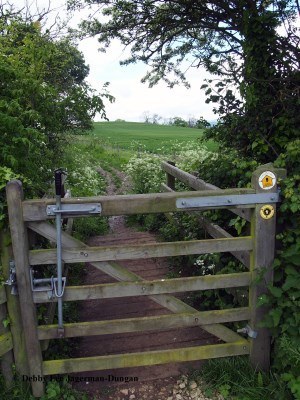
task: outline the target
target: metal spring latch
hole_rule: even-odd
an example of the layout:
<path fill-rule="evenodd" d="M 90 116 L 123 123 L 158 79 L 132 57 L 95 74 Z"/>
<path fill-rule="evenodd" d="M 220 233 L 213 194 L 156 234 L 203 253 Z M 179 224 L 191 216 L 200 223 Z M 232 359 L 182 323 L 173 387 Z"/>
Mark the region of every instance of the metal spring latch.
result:
<path fill-rule="evenodd" d="M 45 278 L 34 278 L 34 272 L 35 272 L 31 267 L 30 272 L 31 284 L 31 288 L 33 292 L 38 292 L 47 291 L 48 293 L 48 297 L 49 299 L 53 299 L 54 297 L 61 298 L 64 294 L 65 287 L 66 283 L 66 277 L 62 277 L 62 290 L 60 294 L 58 292 L 57 285 L 58 281 L 57 277 Z"/>
<path fill-rule="evenodd" d="M 18 295 L 17 283 L 16 274 L 16 270 L 14 261 L 10 261 L 9 264 L 10 268 L 9 273 L 9 278 L 6 280 L 4 284 L 12 287 L 11 290 L 11 294 L 14 295 Z"/>
<path fill-rule="evenodd" d="M 237 329 L 237 333 L 247 334 L 249 338 L 255 339 L 257 337 L 258 333 L 252 329 L 249 325 L 246 325 L 246 327 L 239 329 Z"/>

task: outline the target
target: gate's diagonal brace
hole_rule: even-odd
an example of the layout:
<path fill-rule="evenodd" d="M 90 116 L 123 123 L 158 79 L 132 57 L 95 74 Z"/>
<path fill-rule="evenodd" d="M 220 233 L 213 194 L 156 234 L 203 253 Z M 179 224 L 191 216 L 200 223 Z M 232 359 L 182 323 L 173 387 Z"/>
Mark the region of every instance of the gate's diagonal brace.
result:
<path fill-rule="evenodd" d="M 93 262 L 90 264 L 119 281 L 139 281 L 144 280 L 139 276 L 114 262 Z M 152 296 L 149 296 L 152 300 L 173 312 L 177 313 L 184 312 L 197 312 L 197 310 L 175 297 L 168 295 L 156 295 Z M 202 329 L 210 333 L 225 342 L 248 341 L 222 324 L 212 324 L 210 325 L 201 326 Z M 27 224 L 30 229 L 52 241 L 56 242 L 56 231 L 54 226 L 46 222 L 31 222 Z M 62 233 L 62 246 L 67 248 L 88 247 L 87 245 L 82 242 L 63 232 Z"/>

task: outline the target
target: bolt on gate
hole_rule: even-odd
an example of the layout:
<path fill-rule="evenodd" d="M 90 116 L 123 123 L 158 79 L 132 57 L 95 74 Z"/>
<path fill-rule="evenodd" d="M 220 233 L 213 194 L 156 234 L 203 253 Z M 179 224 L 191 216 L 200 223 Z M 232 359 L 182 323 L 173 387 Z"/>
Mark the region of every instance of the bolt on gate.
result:
<path fill-rule="evenodd" d="M 97 370 L 144 366 L 248 354 L 253 364 L 262 369 L 269 369 L 270 338 L 268 330 L 259 326 L 267 310 L 263 307 L 257 307 L 257 299 L 266 291 L 267 284 L 272 281 L 272 264 L 274 256 L 276 217 L 276 204 L 279 200 L 277 179 L 284 176 L 284 170 L 274 169 L 270 163 L 259 168 L 253 173 L 252 188 L 220 189 L 177 168 L 169 163 L 163 162 L 162 167 L 167 175 L 167 184 L 162 184 L 163 193 L 61 199 L 58 205 L 55 199 L 24 200 L 20 181 L 10 181 L 7 186 L 7 198 L 17 286 L 30 376 L 37 377 Z M 211 209 L 227 209 L 249 221 L 251 225 L 251 235 L 241 237 L 233 237 L 223 229 L 200 215 L 199 220 L 213 239 L 103 247 L 89 247 L 62 230 L 57 236 L 57 227 L 51 223 L 58 213 L 64 218 L 91 215 L 109 216 L 152 213 L 195 212 Z M 220 339 L 224 343 L 175 349 L 56 360 L 42 360 L 41 341 L 53 339 L 131 332 L 139 332 L 188 326 L 198 326 Z M 172 312 L 166 315 L 89 322 L 64 323 L 61 311 L 59 324 L 37 325 L 36 304 L 122 297 L 127 296 L 147 296 Z M 221 252 L 230 252 L 249 268 L 248 272 L 147 281 L 118 264 L 118 260 L 166 257 Z M 116 283 L 74 286 L 68 286 L 61 274 L 56 278 L 45 279 L 41 282 L 35 278 L 32 269 L 58 263 L 56 249 L 30 250 L 28 243 L 28 230 L 34 231 L 53 242 L 60 248 L 62 261 L 67 264 L 88 262 L 120 282 Z M 174 293 L 249 286 L 249 306 L 245 307 L 200 312 L 170 294 Z M 44 392 L 43 379 L 32 381 L 33 396 L 40 397 Z M 236 321 L 246 321 L 244 329 L 237 333 L 222 324 Z M 194 191 L 175 192 L 175 179 L 182 181 Z M 264 278 L 257 283 L 257 278 L 262 272 Z M 248 337 L 240 336 L 241 332 L 246 333 Z"/>

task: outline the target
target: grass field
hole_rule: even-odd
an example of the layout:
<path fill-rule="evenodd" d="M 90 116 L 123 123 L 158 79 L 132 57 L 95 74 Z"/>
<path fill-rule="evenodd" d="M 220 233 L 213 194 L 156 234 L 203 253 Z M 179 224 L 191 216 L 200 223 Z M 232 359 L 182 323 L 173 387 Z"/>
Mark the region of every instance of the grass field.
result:
<path fill-rule="evenodd" d="M 129 150 L 133 148 L 137 150 L 140 144 L 146 151 L 156 152 L 163 146 L 170 144 L 174 141 L 183 142 L 199 139 L 202 135 L 202 130 L 163 125 L 157 125 L 133 122 L 125 122 L 95 122 L 94 127 L 93 134 L 100 138 L 106 143 L 111 146 Z M 206 142 L 208 149 L 212 150 L 216 150 L 216 144 L 212 142 Z"/>

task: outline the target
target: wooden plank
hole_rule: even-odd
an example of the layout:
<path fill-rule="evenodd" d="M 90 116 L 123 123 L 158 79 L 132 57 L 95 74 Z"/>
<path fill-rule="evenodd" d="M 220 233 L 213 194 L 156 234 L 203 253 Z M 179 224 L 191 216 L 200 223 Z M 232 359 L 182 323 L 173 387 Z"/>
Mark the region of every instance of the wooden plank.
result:
<path fill-rule="evenodd" d="M 220 191 L 221 189 L 216 186 L 206 182 L 188 173 L 183 171 L 176 167 L 171 165 L 167 162 L 162 162 L 161 166 L 164 171 L 169 174 L 173 176 L 181 181 L 191 188 L 198 190 L 205 190 Z M 251 215 L 250 211 L 246 208 L 232 208 L 229 210 L 250 222 Z M 223 189 L 226 190 L 228 189 Z"/>
<path fill-rule="evenodd" d="M 13 357 L 17 373 L 21 375 L 29 375 L 29 370 L 25 343 L 24 332 L 22 321 L 19 297 L 11 294 L 11 286 L 5 286 L 7 301 L 6 307 L 10 320 L 10 330 L 12 334 L 13 346 L 13 356 L 10 357 L 10 361 Z M 6 229 L 0 233 L 1 259 L 3 270 L 3 277 L 5 281 L 9 278 L 10 270 L 10 266 L 9 261 L 13 259 L 11 245 L 11 240 L 10 235 Z M 11 368 L 11 363 L 7 359 L 7 369 Z"/>
<path fill-rule="evenodd" d="M 249 345 L 244 341 L 239 342 L 192 347 L 176 349 L 153 351 L 138 353 L 133 353 L 102 356 L 45 361 L 43 363 L 43 371 L 45 375 L 50 375 L 82 372 L 132 367 L 156 365 L 179 362 L 202 360 L 207 359 L 223 357 L 249 354 Z"/>
<path fill-rule="evenodd" d="M 212 223 L 208 218 L 202 216 L 197 211 L 198 220 L 202 227 L 206 230 L 208 234 L 214 238 L 231 238 L 234 237 L 225 230 L 216 224 Z M 232 251 L 231 254 L 234 256 L 247 267 L 250 268 L 250 253 L 247 251 L 240 251 L 236 252 Z M 165 192 L 174 192 L 171 188 L 164 184 L 161 184 L 161 190 Z M 169 213 L 164 215 L 170 220 L 172 219 L 172 215 L 173 214 Z M 187 213 L 192 215 L 191 211 Z"/>
<path fill-rule="evenodd" d="M 204 197 L 223 195 L 253 194 L 254 190 L 250 188 L 235 188 L 231 189 L 197 191 L 185 192 L 156 193 L 129 195 L 102 196 L 94 197 L 78 198 L 62 199 L 62 204 L 78 204 L 101 203 L 102 209 L 101 215 L 105 216 L 122 215 L 143 214 L 162 213 L 175 211 L 180 212 L 186 211 L 186 209 L 177 209 L 176 204 L 177 198 Z M 40 221 L 55 218 L 52 216 L 48 216 L 46 212 L 47 205 L 55 205 L 55 199 L 41 199 L 39 200 L 28 200 L 23 202 L 23 216 L 25 221 Z M 246 206 L 223 205 L 225 206 L 215 207 L 212 208 L 224 208 L 228 209 L 235 208 L 242 208 Z M 198 210 L 212 209 L 210 207 L 199 207 Z M 254 206 L 248 205 L 249 209 Z"/>
<path fill-rule="evenodd" d="M 251 231 L 255 244 L 251 259 L 250 270 L 253 274 L 253 280 L 263 273 L 263 278 L 258 281 L 255 285 L 251 285 L 249 293 L 249 303 L 251 310 L 251 314 L 250 325 L 253 330 L 257 332 L 257 338 L 250 340 L 250 360 L 254 367 L 267 371 L 270 367 L 270 355 L 271 337 L 268 328 L 261 328 L 260 325 L 264 318 L 270 310 L 266 307 L 261 306 L 257 307 L 258 298 L 262 295 L 268 292 L 267 287 L 273 280 L 273 265 L 275 250 L 276 218 L 276 204 L 271 204 L 275 211 L 273 217 L 269 219 L 263 219 L 260 213 L 262 205 L 257 205 L 253 213 L 251 224 Z M 252 180 L 252 185 L 259 194 L 265 190 L 259 187 L 259 178 L 262 173 L 266 171 L 272 171 L 276 176 L 276 171 L 271 164 L 260 167 L 253 173 Z M 277 183 L 274 187 L 268 190 L 269 194 L 277 191 Z"/>
<path fill-rule="evenodd" d="M 199 220 L 205 230 L 214 238 L 232 238 L 234 237 L 225 230 L 218 225 L 211 222 L 206 218 L 200 215 Z M 250 268 L 250 255 L 249 251 L 231 251 L 231 254 L 234 256 L 247 267 Z"/>
<path fill-rule="evenodd" d="M 174 190 L 169 187 L 169 186 L 164 183 L 162 183 L 161 186 L 161 191 L 164 192 L 174 192 Z"/>
<path fill-rule="evenodd" d="M 143 280 L 141 277 L 134 273 L 129 271 L 124 267 L 112 261 L 110 262 L 93 262 L 92 265 L 107 274 L 119 281 L 139 281 Z M 156 295 L 152 296 L 149 296 L 149 298 L 166 308 L 175 313 L 194 312 L 199 312 L 197 310 L 175 297 L 168 295 Z M 225 326 L 221 324 L 210 324 L 212 325 L 201 326 L 201 328 L 225 342 L 231 342 L 243 340 L 242 337 Z M 44 222 L 35 223 L 33 222 L 28 224 L 29 228 L 41 234 L 49 240 L 56 241 L 56 230 L 54 226 Z M 89 248 L 88 246 L 64 232 L 62 234 L 62 246 L 73 248 L 80 247 Z"/>
<path fill-rule="evenodd" d="M 42 376 L 42 356 L 39 341 L 37 335 L 37 318 L 35 306 L 33 302 L 29 272 L 28 251 L 28 243 L 27 230 L 23 221 L 23 214 L 22 205 L 23 195 L 22 186 L 19 181 L 10 181 L 6 187 L 7 200 L 13 251 L 15 260 L 17 281 L 22 320 L 29 367 L 30 376 Z M 44 382 L 32 381 L 32 387 L 33 395 L 40 398 L 44 393 Z"/>
<path fill-rule="evenodd" d="M 193 188 L 196 190 L 217 190 L 220 189 L 216 186 L 206 182 L 205 181 L 194 176 L 180 169 L 174 165 L 173 165 L 168 162 L 163 161 L 161 164 L 161 167 L 163 171 L 184 183 L 191 188 Z"/>
<path fill-rule="evenodd" d="M 228 252 L 242 250 L 252 250 L 252 238 L 247 236 L 239 238 L 227 238 L 203 240 L 196 240 L 177 242 L 154 243 L 138 245 L 117 246 L 105 247 L 91 247 L 87 250 L 86 248 L 78 249 L 63 249 L 62 254 L 63 261 L 67 263 L 88 262 L 118 260 L 131 260 L 138 259 L 197 254 Z M 56 250 L 32 250 L 29 254 L 30 265 L 56 264 Z"/>
<path fill-rule="evenodd" d="M 8 352 L 13 348 L 12 337 L 11 333 L 9 332 L 6 333 L 1 335 L 0 336 L 0 357 L 4 355 L 4 354 Z"/>
<path fill-rule="evenodd" d="M 67 286 L 64 293 L 63 300 L 69 301 L 100 299 L 139 296 L 145 296 L 172 293 L 179 293 L 191 291 L 200 291 L 224 288 L 241 287 L 249 286 L 251 279 L 251 274 L 247 272 L 241 273 L 199 276 L 169 279 L 164 279 L 148 281 L 127 282 L 91 285 L 71 286 Z M 34 292 L 33 297 L 35 303 L 43 303 L 57 301 L 57 299 L 50 300 L 47 292 Z"/>
<path fill-rule="evenodd" d="M 99 335 L 116 334 L 134 332 L 139 332 L 187 327 L 194 326 L 200 326 L 209 324 L 230 322 L 239 321 L 245 321 L 249 319 L 250 315 L 250 309 L 246 307 L 244 308 L 204 311 L 205 312 L 186 313 L 136 318 L 88 322 L 70 323 L 64 325 L 65 329 L 65 333 L 64 337 L 77 337 Z M 57 324 L 51 325 L 43 325 L 38 327 L 38 336 L 40 340 L 60 338 L 57 331 Z"/>
<path fill-rule="evenodd" d="M 175 190 L 175 177 L 172 175 L 168 173 L 166 173 L 166 182 L 167 186 L 171 188 L 173 190 Z M 169 164 L 173 166 L 175 166 L 175 163 L 171 161 L 168 161 L 168 165 Z"/>
<path fill-rule="evenodd" d="M 5 288 L 4 286 L 0 286 L 0 305 L 6 303 L 7 301 Z"/>
<path fill-rule="evenodd" d="M 5 326 L 4 322 L 7 318 L 7 311 L 6 304 L 2 303 L 4 304 L 0 304 L 0 354 L 1 372 L 3 376 L 6 387 L 10 387 L 13 381 L 13 373 L 12 368 L 14 363 L 12 350 L 13 346 L 12 338 L 11 333 L 8 326 Z M 6 335 L 4 337 L 1 335 Z"/>

